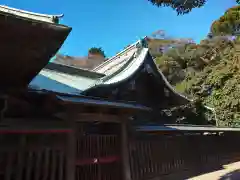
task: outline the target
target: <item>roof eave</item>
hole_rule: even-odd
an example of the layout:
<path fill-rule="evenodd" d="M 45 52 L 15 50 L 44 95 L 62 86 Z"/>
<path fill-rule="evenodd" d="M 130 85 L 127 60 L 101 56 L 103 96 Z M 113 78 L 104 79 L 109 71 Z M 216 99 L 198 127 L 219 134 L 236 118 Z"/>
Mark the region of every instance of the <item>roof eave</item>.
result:
<path fill-rule="evenodd" d="M 10 7 L 4 5 L 0 5 L 0 13 L 5 13 L 10 14 L 16 16 L 18 16 L 31 19 L 33 20 L 37 20 L 45 22 L 54 23 L 60 19 L 58 18 L 62 18 L 64 16 L 63 14 L 57 15 L 51 15 L 36 13 L 28 11 L 18 9 Z"/>

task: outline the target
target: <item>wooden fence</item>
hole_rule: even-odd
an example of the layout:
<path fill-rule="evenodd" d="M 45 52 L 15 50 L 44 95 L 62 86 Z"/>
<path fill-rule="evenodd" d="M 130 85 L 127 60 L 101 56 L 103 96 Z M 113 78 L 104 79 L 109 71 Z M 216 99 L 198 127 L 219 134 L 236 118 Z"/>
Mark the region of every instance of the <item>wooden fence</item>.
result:
<path fill-rule="evenodd" d="M 129 137 L 127 143 L 123 144 L 121 133 L 111 125 L 102 127 L 97 129 L 92 128 L 86 131 L 80 123 L 72 134 L 73 130 L 59 131 L 51 131 L 36 132 L 32 131 L 16 132 L 0 131 L 0 179 L 7 180 L 67 180 L 75 178 L 75 180 L 150 180 L 155 178 L 168 179 L 176 179 L 181 180 L 207 172 L 220 169 L 223 164 L 240 160 L 240 145 L 238 142 L 240 138 L 240 133 L 236 132 L 228 132 L 222 133 L 216 132 L 207 134 L 203 132 L 188 132 L 184 130 L 175 132 L 162 133 L 161 131 L 155 134 L 143 132 L 128 133 Z M 69 146 L 69 136 L 74 136 L 75 142 L 75 146 Z M 128 148 L 128 158 L 123 153 Z M 130 176 L 126 176 L 127 168 L 129 168 Z M 76 151 L 71 151 L 74 147 Z M 129 166 L 126 163 L 128 159 Z M 74 157 L 71 153 L 74 152 Z M 69 168 L 70 165 L 73 169 Z"/>
<path fill-rule="evenodd" d="M 181 179 L 185 179 L 203 173 L 221 169 L 223 164 L 240 160 L 240 146 L 238 142 L 240 135 L 239 133 L 231 133 L 221 134 L 217 133 L 205 135 L 203 133 L 177 134 L 173 132 L 169 134 L 155 135 L 143 134 L 138 137 L 136 136 L 131 138 L 129 145 L 131 177 L 131 180 L 142 180 L 153 179 L 157 177 L 161 177 L 161 179 Z"/>
<path fill-rule="evenodd" d="M 120 154 L 119 137 L 115 135 L 87 135 L 85 136 L 81 136 L 77 138 L 76 173 L 76 180 L 120 180 Z"/>
<path fill-rule="evenodd" d="M 86 124 L 82 123 L 77 123 L 76 134 L 76 166 L 75 179 L 78 180 L 121 180 L 121 149 L 120 138 L 118 130 L 112 127 L 118 125 L 115 123 L 108 126 L 107 124 L 101 125 L 91 125 L 86 126 Z"/>
<path fill-rule="evenodd" d="M 0 134 L 0 179 L 3 180 L 66 180 L 66 173 L 67 141 L 65 134 L 24 134 L 18 133 L 10 134 Z"/>

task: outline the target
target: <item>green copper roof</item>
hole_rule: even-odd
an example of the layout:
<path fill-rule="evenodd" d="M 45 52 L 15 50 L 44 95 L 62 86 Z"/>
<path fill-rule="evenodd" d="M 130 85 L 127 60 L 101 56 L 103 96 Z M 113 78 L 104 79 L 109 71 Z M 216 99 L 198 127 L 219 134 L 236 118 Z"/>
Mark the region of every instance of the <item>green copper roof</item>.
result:
<path fill-rule="evenodd" d="M 48 78 L 52 80 L 68 86 L 78 90 L 81 92 L 100 85 L 107 84 L 115 83 L 120 80 L 127 77 L 131 74 L 134 69 L 136 70 L 143 60 L 147 50 L 146 48 L 142 51 L 141 45 L 140 47 L 138 42 L 111 58 L 94 69 L 94 70 L 90 71 L 55 63 L 50 63 L 38 74 Z M 139 55 L 142 54 L 142 56 Z M 53 89 L 48 89 L 51 90 Z"/>

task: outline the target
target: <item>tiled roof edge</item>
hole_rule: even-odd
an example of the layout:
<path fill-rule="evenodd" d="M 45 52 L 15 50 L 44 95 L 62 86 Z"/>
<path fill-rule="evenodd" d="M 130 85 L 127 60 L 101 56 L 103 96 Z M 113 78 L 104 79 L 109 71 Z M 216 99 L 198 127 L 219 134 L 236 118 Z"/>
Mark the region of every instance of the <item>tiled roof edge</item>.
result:
<path fill-rule="evenodd" d="M 95 72 L 83 69 L 78 68 L 71 66 L 64 65 L 59 63 L 49 63 L 43 70 L 45 69 L 64 73 L 71 75 L 78 76 L 80 76 L 92 78 L 100 78 L 105 76 L 106 75 Z"/>
<path fill-rule="evenodd" d="M 51 23 L 54 23 L 59 20 L 59 18 L 63 17 L 63 14 L 57 15 L 51 15 L 36 13 L 28 11 L 18 9 L 10 7 L 4 5 L 0 5 L 0 13 L 7 13 L 9 14 L 18 16 L 27 18 L 35 20 L 38 20 Z"/>

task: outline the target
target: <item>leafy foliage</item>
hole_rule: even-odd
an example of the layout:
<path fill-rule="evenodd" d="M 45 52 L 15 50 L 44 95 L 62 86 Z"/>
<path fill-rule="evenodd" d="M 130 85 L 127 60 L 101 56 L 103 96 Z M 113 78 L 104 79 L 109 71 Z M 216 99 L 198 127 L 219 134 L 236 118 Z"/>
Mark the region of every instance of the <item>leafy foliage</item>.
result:
<path fill-rule="evenodd" d="M 202 6 L 206 3 L 206 0 L 149 0 L 152 4 L 157 6 L 159 7 L 163 6 L 167 6 L 173 8 L 179 14 L 184 14 L 188 13 L 194 8 L 198 8 Z"/>
<path fill-rule="evenodd" d="M 181 106 L 174 107 L 170 109 L 166 110 L 164 110 L 161 112 L 165 120 L 166 118 L 167 122 L 164 123 L 188 124 L 201 125 L 214 125 L 216 124 L 214 114 L 207 110 L 203 105 L 200 99 L 195 99 L 195 101 L 189 103 Z"/>
<path fill-rule="evenodd" d="M 218 36 L 211 39 L 205 39 L 199 44 L 184 44 L 180 46 L 172 48 L 161 56 L 156 58 L 156 62 L 168 79 L 176 88 L 180 92 L 191 98 L 196 99 L 206 105 L 215 108 L 217 114 L 218 124 L 222 126 L 240 126 L 240 84 L 239 86 L 240 78 L 240 56 L 238 53 L 240 49 L 240 42 L 237 40 L 229 40 L 228 36 Z"/>
<path fill-rule="evenodd" d="M 178 14 L 179 15 L 186 14 L 190 12 L 191 12 L 191 10 L 195 8 L 199 8 L 203 6 L 208 1 L 206 0 L 147 0 L 149 1 L 154 5 L 160 7 L 161 7 L 165 6 L 170 7 L 175 10 Z M 236 0 L 236 3 L 240 4 L 240 0 Z"/>
<path fill-rule="evenodd" d="M 204 107 L 202 103 L 199 99 L 194 100 L 194 101 L 187 104 L 182 105 L 174 107 L 167 109 L 161 109 L 160 114 L 155 112 L 155 113 L 151 112 L 151 114 L 140 114 L 132 118 L 136 120 L 132 122 L 136 124 L 136 125 L 140 125 L 140 124 L 144 125 L 148 124 L 152 124 L 152 125 L 161 123 L 164 124 L 182 124 L 203 125 L 216 125 L 215 117 L 213 113 Z M 161 119 L 160 123 L 159 119 Z"/>
<path fill-rule="evenodd" d="M 104 57 L 105 59 L 106 55 L 105 57 L 105 52 L 103 51 L 101 47 L 100 48 L 94 47 L 93 47 L 89 49 L 88 52 L 89 54 L 96 55 L 100 55 Z"/>
<path fill-rule="evenodd" d="M 223 16 L 221 16 L 218 20 L 214 21 L 211 27 L 211 31 L 213 35 L 217 35 L 226 34 L 232 35 L 236 33 L 236 32 L 240 30 L 240 6 L 236 6 L 229 9 L 225 12 Z"/>
<path fill-rule="evenodd" d="M 211 28 L 211 32 L 206 39 L 202 40 L 199 44 L 191 43 L 183 43 L 173 47 L 155 59 L 159 67 L 166 76 L 170 83 L 175 86 L 176 90 L 184 94 L 190 98 L 195 99 L 203 104 L 215 109 L 219 127 L 220 126 L 240 126 L 240 84 L 239 86 L 240 78 L 240 40 L 239 36 L 232 36 L 237 34 L 235 32 L 240 30 L 240 6 L 236 6 L 226 11 L 225 14 L 212 24 Z M 195 106 L 190 106 L 191 112 L 196 115 Z M 179 111 L 175 109 L 170 111 L 176 111 L 179 117 Z M 190 107 L 184 107 L 188 109 Z"/>

